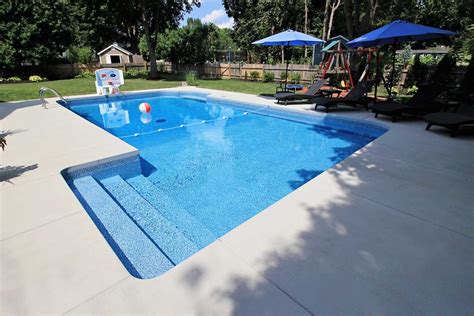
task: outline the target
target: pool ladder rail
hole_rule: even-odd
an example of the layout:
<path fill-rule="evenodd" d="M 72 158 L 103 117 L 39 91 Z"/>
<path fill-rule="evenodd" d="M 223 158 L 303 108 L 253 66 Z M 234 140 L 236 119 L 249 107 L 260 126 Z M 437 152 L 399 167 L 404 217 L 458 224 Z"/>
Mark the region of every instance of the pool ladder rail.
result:
<path fill-rule="evenodd" d="M 45 92 L 49 91 L 56 95 L 60 100 L 60 104 L 67 106 L 68 103 L 67 102 L 64 98 L 59 92 L 52 88 L 45 87 L 41 87 L 39 90 L 39 97 L 43 107 L 45 110 L 47 107 L 47 103 L 44 96 Z"/>

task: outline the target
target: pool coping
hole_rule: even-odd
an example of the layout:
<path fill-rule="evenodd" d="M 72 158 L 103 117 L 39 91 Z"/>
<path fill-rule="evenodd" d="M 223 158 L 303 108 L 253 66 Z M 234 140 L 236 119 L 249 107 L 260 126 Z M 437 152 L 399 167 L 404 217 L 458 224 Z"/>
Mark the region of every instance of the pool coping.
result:
<path fill-rule="evenodd" d="M 402 148 L 413 151 L 395 138 L 412 136 L 420 147 L 432 137 L 448 148 L 455 148 L 464 154 L 459 157 L 451 157 L 442 165 L 432 163 L 427 173 L 424 168 L 421 173 L 449 174 L 453 184 L 470 183 L 461 176 L 472 173 L 464 160 L 471 152 L 468 138 L 451 141 L 442 134 L 419 132 L 420 125 L 417 121 L 390 125 L 390 130 L 365 147 L 238 227 L 161 277 L 143 282 L 129 277 L 85 213 L 72 194 L 67 192 L 67 184 L 58 179 L 58 172 L 67 167 L 109 161 L 115 156 L 137 155 L 136 149 L 130 146 L 91 124 L 79 123 L 77 128 L 97 136 L 103 142 L 111 142 L 110 148 L 100 149 L 105 144 L 81 145 L 89 153 L 77 152 L 77 157 L 57 154 L 52 159 L 59 164 L 70 164 L 62 167 L 48 165 L 48 157 L 41 157 L 39 168 L 21 175 L 8 187 L 2 186 L 2 197 L 7 198 L 5 210 L 10 211 L 15 206 L 33 210 L 35 206 L 48 209 L 55 201 L 25 204 L 18 195 L 26 194 L 32 199 L 47 195 L 64 195 L 62 207 L 69 210 L 51 217 L 47 222 L 25 223 L 25 219 L 1 215 L 13 226 L 21 222 L 21 230 L 4 238 L 4 225 L 2 225 L 2 267 L 13 270 L 2 274 L 2 310 L 7 313 L 51 312 L 55 313 L 128 312 L 209 313 L 229 314 L 240 311 L 288 314 L 303 314 L 333 311 L 345 312 L 346 305 L 360 311 L 365 309 L 350 300 L 342 300 L 337 308 L 335 301 L 325 303 L 334 309 L 321 309 L 311 303 L 304 292 L 316 291 L 302 281 L 284 281 L 287 274 L 299 275 L 298 271 L 268 272 L 269 266 L 262 263 L 262 254 L 280 251 L 294 244 L 298 234 L 305 231 L 307 210 L 300 205 L 324 203 L 324 196 L 337 194 L 356 201 L 352 207 L 357 210 L 356 204 L 369 203 L 367 207 L 382 209 L 389 223 L 397 222 L 389 213 L 393 212 L 409 225 L 421 225 L 417 229 L 430 234 L 446 247 L 458 246 L 460 252 L 467 252 L 472 243 L 472 236 L 466 228 L 455 221 L 447 224 L 411 210 L 395 209 L 384 200 L 334 183 L 335 174 L 343 175 L 345 183 L 354 181 L 354 170 L 361 176 L 368 172 L 359 162 L 363 159 L 377 161 L 373 156 L 386 164 L 386 170 L 392 164 L 409 161 L 409 155 L 397 152 Z M 420 311 L 429 312 L 433 298 L 443 294 L 450 311 L 472 310 L 471 304 L 453 297 L 469 290 L 457 279 L 459 286 L 449 287 L 448 292 L 439 290 L 421 295 L 415 308 L 409 297 L 392 289 L 405 288 L 406 284 L 396 285 L 381 277 L 374 279 L 354 272 L 338 260 L 334 263 L 338 271 L 367 290 L 361 292 L 368 301 L 375 298 L 369 293 L 376 292 L 381 302 L 370 311 L 385 311 L 399 303 L 401 311 L 409 312 Z M 94 244 L 97 269 L 104 274 L 95 281 L 89 279 L 87 286 L 80 280 L 61 277 L 66 271 L 73 277 L 83 275 L 69 258 L 60 256 L 53 263 L 29 247 L 30 243 L 41 248 L 34 240 L 46 242 L 52 238 L 60 223 L 70 221 L 83 228 L 84 239 Z M 8 103 L 15 109 L 5 121 L 8 129 L 20 129 L 22 120 L 35 125 L 29 116 L 39 116 L 46 121 L 47 117 L 37 101 Z M 6 163 L 15 162 L 30 163 L 36 160 L 35 154 L 24 159 L 25 152 L 14 143 L 16 139 L 23 145 L 30 144 L 28 138 L 19 133 L 12 135 L 6 153 L 2 153 Z M 238 98 L 244 102 L 259 103 L 280 109 L 284 107 L 262 98 L 243 94 L 187 87 L 177 89 L 187 91 L 211 91 L 218 99 Z M 78 253 L 92 250 L 84 247 L 83 242 L 69 240 L 70 236 L 63 232 L 70 245 L 57 244 L 58 254 L 76 246 Z M 470 270 L 461 262 L 467 258 L 456 251 L 451 259 L 441 258 L 448 264 Z M 374 123 L 369 112 L 337 113 L 351 119 L 362 119 Z M 205 268 L 208 285 L 198 281 L 197 276 L 185 281 L 197 267 Z M 440 286 L 451 274 L 435 269 L 422 274 L 429 276 L 438 274 Z M 257 297 L 248 297 L 236 287 L 235 279 L 247 285 L 246 290 Z M 307 114 L 307 105 L 287 106 L 286 110 Z M 73 120 L 54 105 L 50 110 L 60 119 Z M 316 198 L 310 191 L 327 186 L 335 192 L 320 191 L 322 196 Z M 302 265 L 311 274 L 319 275 L 321 268 L 310 269 L 314 264 Z M 159 294 L 165 296 L 157 306 L 153 296 Z M 366 245 L 376 253 L 377 245 L 372 241 Z M 53 265 L 59 272 L 49 271 L 44 264 Z M 428 258 L 434 249 L 429 245 L 425 245 Z M 49 191 L 46 185 L 52 181 L 58 182 Z M 299 290 L 291 286 L 293 282 L 302 283 Z M 459 170 L 450 168 L 452 161 L 457 162 Z M 344 285 L 336 282 L 331 287 L 340 289 Z M 85 268 L 91 264 L 76 258 Z M 64 291 L 72 286 L 74 290 L 65 296 Z M 312 298 L 324 306 L 323 294 L 320 299 Z M 13 282 L 15 276 L 25 276 L 22 280 Z M 187 303 L 173 304 L 187 297 Z M 443 218 L 442 210 L 432 210 Z M 461 219 L 466 218 L 465 210 L 457 210 L 462 213 Z M 269 222 L 275 223 L 275 228 L 265 226 Z M 36 132 L 44 130 L 44 126 L 37 126 Z M 286 223 L 284 232 L 277 228 Z M 275 246 L 275 238 L 281 242 L 280 246 Z M 255 240 L 249 240 L 250 236 L 260 236 Z M 42 288 L 53 290 L 49 295 Z M 21 263 L 34 260 L 37 264 Z M 98 275 L 89 268 L 90 275 Z M 463 195 L 464 201 L 473 201 Z M 42 280 L 42 286 L 33 285 Z M 37 169 L 46 170 L 39 175 Z M 264 235 L 254 235 L 262 230 Z M 411 174 L 405 173 L 404 177 L 409 178 Z M 94 155 L 98 159 L 89 161 Z M 24 104 L 32 105 L 21 109 Z M 371 175 L 378 181 L 377 174 Z M 390 178 L 384 180 L 390 185 Z M 41 196 L 37 191 L 41 187 Z"/>

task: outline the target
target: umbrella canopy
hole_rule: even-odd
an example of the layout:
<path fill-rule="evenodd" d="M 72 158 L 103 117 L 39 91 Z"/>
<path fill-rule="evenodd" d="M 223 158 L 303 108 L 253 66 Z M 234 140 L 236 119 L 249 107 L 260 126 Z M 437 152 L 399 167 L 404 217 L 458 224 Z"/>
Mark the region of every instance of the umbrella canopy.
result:
<path fill-rule="evenodd" d="M 323 43 L 324 41 L 318 38 L 299 32 L 289 29 L 289 30 L 282 32 L 254 42 L 251 44 L 266 46 L 296 46 L 313 45 Z"/>
<path fill-rule="evenodd" d="M 347 43 L 349 47 L 354 48 L 363 46 L 368 47 L 373 47 L 387 45 L 393 45 L 392 68 L 389 85 L 389 98 L 391 98 L 394 77 L 396 48 L 400 43 L 407 41 L 418 41 L 435 39 L 457 35 L 456 33 L 450 31 L 432 27 L 421 25 L 400 20 L 395 20 L 395 21 L 361 36 Z M 375 100 L 377 96 L 377 89 L 379 74 L 379 62 L 377 62 L 376 81 Z"/>
<path fill-rule="evenodd" d="M 273 35 L 263 39 L 251 43 L 255 45 L 270 46 L 286 46 L 284 47 L 293 46 L 297 46 L 312 45 L 324 43 L 324 41 L 318 38 L 296 31 L 289 29 L 289 30 L 279 33 Z M 288 61 L 287 59 L 286 68 L 286 78 L 288 75 Z M 287 78 L 285 81 L 285 89 L 286 91 L 287 82 Z"/>
<path fill-rule="evenodd" d="M 381 46 L 389 44 L 399 44 L 406 41 L 417 41 L 434 39 L 456 35 L 457 33 L 432 27 L 416 24 L 400 20 L 396 20 L 388 24 L 375 30 L 361 36 L 347 43 L 348 47 L 358 47 L 362 46 L 369 47 Z"/>

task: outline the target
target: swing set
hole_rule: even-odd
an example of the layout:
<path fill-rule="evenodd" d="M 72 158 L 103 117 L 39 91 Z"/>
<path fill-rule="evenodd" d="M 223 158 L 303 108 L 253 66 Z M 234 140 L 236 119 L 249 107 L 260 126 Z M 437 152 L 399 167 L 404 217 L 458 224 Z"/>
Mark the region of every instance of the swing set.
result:
<path fill-rule="evenodd" d="M 322 79 L 324 79 L 328 73 L 341 73 L 347 75 L 348 81 L 342 80 L 340 85 L 347 90 L 355 86 L 354 80 L 350 66 L 350 60 L 351 54 L 366 54 L 366 65 L 358 81 L 366 80 L 370 77 L 369 70 L 370 64 L 374 54 L 378 52 L 377 48 L 371 48 L 349 49 L 340 41 L 334 41 L 322 50 L 325 54 L 319 68 L 323 71 Z"/>

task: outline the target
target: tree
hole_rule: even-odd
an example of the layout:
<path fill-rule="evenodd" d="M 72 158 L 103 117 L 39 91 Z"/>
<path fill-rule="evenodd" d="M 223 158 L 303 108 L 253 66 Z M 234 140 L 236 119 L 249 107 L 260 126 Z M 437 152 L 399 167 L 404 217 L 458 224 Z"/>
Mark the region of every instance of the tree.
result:
<path fill-rule="evenodd" d="M 331 32 L 333 24 L 334 18 L 334 14 L 341 4 L 341 0 L 326 0 L 324 16 L 323 36 L 323 40 L 327 40 L 332 37 L 331 36 Z"/>
<path fill-rule="evenodd" d="M 174 30 L 168 30 L 158 36 L 157 43 L 156 54 L 157 58 L 168 60 L 175 63 L 188 64 L 195 64 L 215 60 L 219 50 L 236 49 L 236 45 L 231 38 L 229 29 L 220 29 L 215 25 L 211 23 L 203 23 L 198 19 L 189 18 L 185 26 Z M 141 48 L 146 51 L 146 44 L 143 38 Z"/>
<path fill-rule="evenodd" d="M 38 64 L 43 64 L 50 63 L 58 59 L 73 41 L 73 30 L 71 20 L 71 12 L 69 7 L 65 1 L 58 0 L 42 1 L 38 0 L 28 1 L 21 1 L 5 0 L 0 3 L 0 68 L 8 68 L 19 67 L 25 63 Z"/>
<path fill-rule="evenodd" d="M 184 14 L 191 11 L 193 5 L 199 6 L 201 1 L 195 0 L 139 0 L 127 1 L 123 0 L 125 5 L 130 9 L 124 19 L 137 22 L 139 28 L 143 30 L 143 34 L 148 51 L 148 55 L 150 62 L 150 78 L 158 78 L 156 58 L 156 49 L 159 35 L 165 33 L 165 30 L 177 28 Z"/>
<path fill-rule="evenodd" d="M 233 37 L 238 46 L 246 51 L 248 62 L 252 59 L 262 60 L 266 60 L 269 54 L 276 57 L 281 52 L 279 48 L 260 48 L 250 44 L 256 40 L 291 28 L 292 29 L 305 32 L 305 14 L 307 11 L 307 19 L 306 28 L 308 33 L 320 36 L 321 23 L 320 19 L 322 11 L 323 1 L 319 0 L 251 0 L 247 1 L 237 0 L 222 0 L 228 16 L 233 17 L 235 22 L 234 26 Z M 304 56 L 304 50 L 301 50 L 301 56 Z M 305 11 L 305 3 L 307 7 Z"/>

